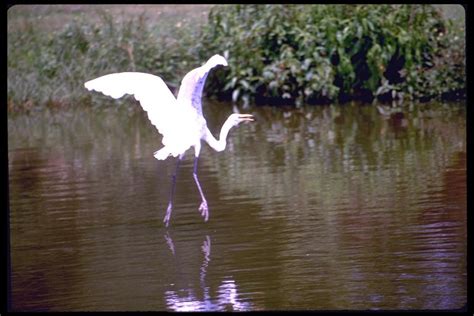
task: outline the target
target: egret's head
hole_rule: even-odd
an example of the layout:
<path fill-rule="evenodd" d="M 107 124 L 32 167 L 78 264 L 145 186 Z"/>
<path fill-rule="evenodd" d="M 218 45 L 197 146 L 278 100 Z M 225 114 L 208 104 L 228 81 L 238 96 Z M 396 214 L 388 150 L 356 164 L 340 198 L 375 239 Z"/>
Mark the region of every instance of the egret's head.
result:
<path fill-rule="evenodd" d="M 252 114 L 242 114 L 234 113 L 229 116 L 228 121 L 231 126 L 236 126 L 243 122 L 250 122 L 255 120 Z"/>
<path fill-rule="evenodd" d="M 226 140 L 229 130 L 243 122 L 247 122 L 254 121 L 254 117 L 250 114 L 239 114 L 235 113 L 230 115 L 223 125 L 221 129 L 219 141 L 215 142 L 214 145 L 211 145 L 215 150 L 220 151 L 224 150 L 226 146 Z"/>

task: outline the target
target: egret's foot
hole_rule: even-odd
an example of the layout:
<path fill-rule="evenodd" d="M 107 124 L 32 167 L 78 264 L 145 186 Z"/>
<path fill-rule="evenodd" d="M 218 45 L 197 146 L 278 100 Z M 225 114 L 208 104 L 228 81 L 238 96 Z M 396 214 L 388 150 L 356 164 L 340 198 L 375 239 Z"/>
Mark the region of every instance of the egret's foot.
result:
<path fill-rule="evenodd" d="M 166 227 L 168 227 L 171 214 L 172 210 L 172 203 L 169 203 L 167 209 L 166 214 L 163 221 L 164 222 Z"/>
<path fill-rule="evenodd" d="M 203 200 L 199 208 L 200 213 L 201 211 L 201 216 L 205 217 L 204 218 L 204 221 L 207 221 L 209 216 L 209 211 L 207 203 L 207 201 Z"/>

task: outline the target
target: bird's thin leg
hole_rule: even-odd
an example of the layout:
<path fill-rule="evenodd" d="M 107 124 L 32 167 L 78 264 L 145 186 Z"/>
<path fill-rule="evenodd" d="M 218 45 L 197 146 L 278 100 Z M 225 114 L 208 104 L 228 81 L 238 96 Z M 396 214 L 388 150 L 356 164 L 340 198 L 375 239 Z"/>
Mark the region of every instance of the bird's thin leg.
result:
<path fill-rule="evenodd" d="M 167 209 L 166 214 L 163 221 L 165 223 L 166 227 L 168 227 L 171 214 L 172 210 L 173 200 L 176 182 L 176 178 L 179 166 L 181 159 L 181 157 L 178 157 L 175 171 L 171 178 L 172 178 L 172 184 L 170 193 L 169 202 Z"/>
<path fill-rule="evenodd" d="M 208 208 L 207 201 L 204 196 L 197 174 L 197 167 L 198 157 L 195 157 L 194 163 L 193 176 L 197 186 L 202 199 L 202 202 L 199 208 L 199 211 L 201 211 L 201 215 L 203 216 L 205 221 L 207 221 L 209 216 L 209 212 Z"/>

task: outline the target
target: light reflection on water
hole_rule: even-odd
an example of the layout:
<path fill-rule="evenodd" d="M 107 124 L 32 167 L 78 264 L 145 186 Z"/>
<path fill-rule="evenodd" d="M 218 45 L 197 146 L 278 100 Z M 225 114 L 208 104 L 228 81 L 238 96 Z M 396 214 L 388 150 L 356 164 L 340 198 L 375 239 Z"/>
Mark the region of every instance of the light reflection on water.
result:
<path fill-rule="evenodd" d="M 200 284 L 199 288 L 202 292 L 202 299 L 199 299 L 192 288 L 184 288 L 176 290 L 165 290 L 165 297 L 168 308 L 175 311 L 221 311 L 225 310 L 236 311 L 249 311 L 253 309 L 252 304 L 248 302 L 244 302 L 239 299 L 239 294 L 235 280 L 230 279 L 222 281 L 218 288 L 215 300 L 209 293 L 210 289 L 206 284 L 206 275 L 211 255 L 211 240 L 208 234 L 205 238 L 201 247 L 203 254 L 203 261 L 200 270 Z M 175 251 L 173 241 L 168 232 L 164 237 L 174 257 Z"/>
<path fill-rule="evenodd" d="M 287 109 L 264 107 L 250 109 L 258 121 L 231 131 L 226 152 L 216 153 L 206 145 L 202 148 L 198 174 L 211 211 L 209 221 L 204 223 L 198 211 L 200 198 L 192 177 L 192 154 L 188 154 L 179 171 L 173 212 L 168 230 L 162 225 L 175 160 L 157 161 L 151 154 L 161 147 L 160 137 L 142 112 L 120 107 L 95 110 L 84 108 L 59 114 L 41 113 L 35 116 L 9 117 L 9 168 L 13 309 L 21 311 L 212 310 L 365 309 L 441 309 L 462 307 L 466 301 L 466 188 L 465 109 L 463 105 L 426 104 L 403 108 L 403 114 L 383 115 L 373 106 L 348 105 Z M 207 102 L 204 109 L 209 126 L 215 135 L 231 110 L 227 104 Z"/>

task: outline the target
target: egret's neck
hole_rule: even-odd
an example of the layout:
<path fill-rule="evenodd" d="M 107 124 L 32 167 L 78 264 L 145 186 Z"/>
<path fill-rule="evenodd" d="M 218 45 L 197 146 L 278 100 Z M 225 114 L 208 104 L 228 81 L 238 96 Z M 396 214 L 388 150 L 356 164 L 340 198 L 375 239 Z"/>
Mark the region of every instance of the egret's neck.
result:
<path fill-rule="evenodd" d="M 217 151 L 223 151 L 226 147 L 226 139 L 230 130 L 233 126 L 233 125 L 228 119 L 223 125 L 220 132 L 219 136 L 219 140 L 215 139 L 211 132 L 206 128 L 206 135 L 205 139 L 211 147 Z"/>

